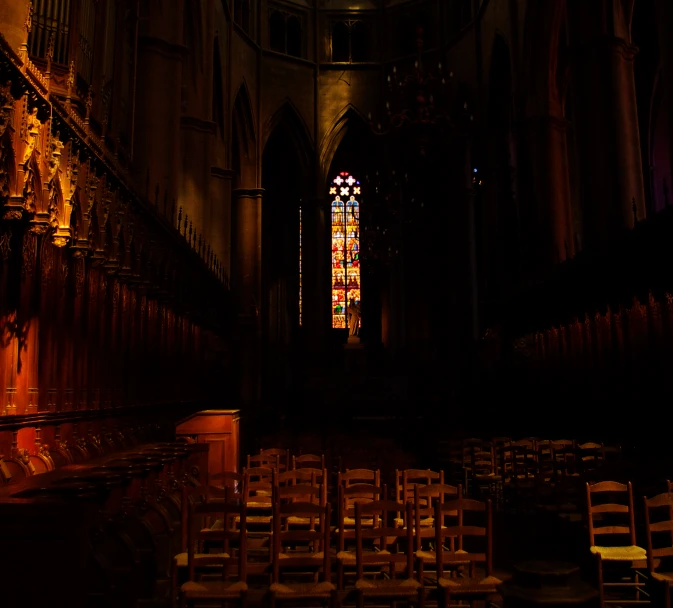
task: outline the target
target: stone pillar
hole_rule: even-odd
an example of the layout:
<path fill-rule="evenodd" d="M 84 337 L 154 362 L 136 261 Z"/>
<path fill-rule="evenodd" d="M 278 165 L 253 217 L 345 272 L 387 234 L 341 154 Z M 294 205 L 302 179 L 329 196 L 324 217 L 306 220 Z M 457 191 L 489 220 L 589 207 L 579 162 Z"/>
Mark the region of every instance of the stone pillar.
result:
<path fill-rule="evenodd" d="M 19 49 L 26 43 L 27 39 L 26 19 L 28 15 L 29 0 L 0 0 L 0 26 L 3 35 L 11 48 L 18 53 Z"/>
<path fill-rule="evenodd" d="M 260 334 L 261 274 L 262 252 L 261 240 L 262 198 L 264 190 L 260 188 L 244 189 L 232 190 L 232 202 L 234 221 L 233 239 L 232 286 L 238 318 L 237 339 L 239 351 L 237 376 L 240 380 L 239 395 L 242 407 L 254 407 L 258 404 L 260 395 Z"/>
<path fill-rule="evenodd" d="M 599 247 L 634 226 L 633 197 L 636 202 L 638 220 L 644 219 L 645 213 L 643 177 L 634 77 L 633 60 L 637 50 L 628 39 L 628 28 L 623 22 L 623 15 L 613 3 L 617 0 L 605 0 L 588 3 L 584 0 L 567 0 L 568 32 L 572 56 L 571 75 L 580 169 L 580 196 L 584 228 L 583 242 L 589 248 Z"/>
<path fill-rule="evenodd" d="M 574 255 L 574 243 L 570 202 L 566 133 L 567 122 L 561 117 L 546 115 L 526 117 L 523 126 L 523 134 L 528 153 L 528 169 L 530 177 L 532 222 L 527 222 L 531 233 L 526 235 L 530 249 L 533 271 L 544 271 Z"/>

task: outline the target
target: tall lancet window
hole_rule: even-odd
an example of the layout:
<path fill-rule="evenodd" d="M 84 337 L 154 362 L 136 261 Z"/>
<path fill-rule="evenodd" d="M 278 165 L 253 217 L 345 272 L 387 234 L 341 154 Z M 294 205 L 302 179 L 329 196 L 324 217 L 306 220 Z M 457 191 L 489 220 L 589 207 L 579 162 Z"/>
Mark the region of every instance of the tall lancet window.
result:
<path fill-rule="evenodd" d="M 348 307 L 352 300 L 359 307 L 361 298 L 360 283 L 360 235 L 359 231 L 361 186 L 359 181 L 347 172 L 342 172 L 334 178 L 328 190 L 331 198 L 332 248 L 332 324 L 334 328 L 348 328 Z"/>

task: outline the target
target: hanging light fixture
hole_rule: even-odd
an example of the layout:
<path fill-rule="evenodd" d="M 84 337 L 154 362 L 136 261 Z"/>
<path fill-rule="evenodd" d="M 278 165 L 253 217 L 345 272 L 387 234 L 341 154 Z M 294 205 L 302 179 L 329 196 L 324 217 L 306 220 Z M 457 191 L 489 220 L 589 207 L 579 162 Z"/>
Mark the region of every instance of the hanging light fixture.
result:
<path fill-rule="evenodd" d="M 432 139 L 438 136 L 447 135 L 450 130 L 460 128 L 473 121 L 473 115 L 466 99 L 465 93 L 457 83 L 453 71 L 446 73 L 441 58 L 434 69 L 426 69 L 423 58 L 424 52 L 424 31 L 420 26 L 416 31 L 417 56 L 412 70 L 406 75 L 401 76 L 395 64 L 386 78 L 387 87 L 385 105 L 381 120 L 375 123 L 370 112 L 368 116 L 370 126 L 375 133 L 383 135 L 404 132 L 410 135 L 415 142 L 420 155 L 425 156 L 426 150 Z"/>

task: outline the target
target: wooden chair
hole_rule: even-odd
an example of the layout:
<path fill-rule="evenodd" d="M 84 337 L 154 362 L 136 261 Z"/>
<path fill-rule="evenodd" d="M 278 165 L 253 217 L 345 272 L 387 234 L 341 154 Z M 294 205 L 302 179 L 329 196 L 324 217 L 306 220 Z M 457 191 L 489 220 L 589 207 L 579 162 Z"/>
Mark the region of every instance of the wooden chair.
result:
<path fill-rule="evenodd" d="M 181 578 L 188 567 L 189 525 L 190 508 L 196 504 L 203 504 L 211 499 L 219 500 L 225 497 L 219 494 L 217 488 L 210 488 L 206 486 L 183 484 L 181 491 L 181 529 L 180 552 L 173 557 L 171 568 L 171 605 L 175 606 L 178 598 Z M 196 560 L 196 569 L 200 571 L 204 569 L 211 571 L 215 568 L 222 566 L 224 562 L 218 563 L 212 553 L 208 553 L 208 559 L 201 559 L 204 553 L 198 552 L 195 554 Z M 222 529 L 226 526 L 231 527 L 224 520 L 207 522 L 213 529 Z M 222 558 L 228 558 L 229 554 L 223 554 Z M 206 521 L 201 523 L 202 527 L 206 525 Z"/>
<path fill-rule="evenodd" d="M 496 594 L 498 585 L 502 582 L 492 575 L 492 504 L 490 500 L 483 502 L 470 499 L 461 498 L 435 504 L 435 522 L 444 521 L 444 515 L 448 514 L 456 519 L 456 525 L 435 525 L 436 567 L 437 574 L 436 587 L 438 607 L 448 608 L 453 598 L 461 598 L 472 603 L 479 600 L 488 601 L 489 597 Z M 447 565 L 451 567 L 451 572 L 446 572 Z M 471 521 L 475 518 L 482 521 Z"/>
<path fill-rule="evenodd" d="M 337 538 L 337 583 L 340 590 L 344 588 L 344 574 L 346 567 L 357 565 L 354 547 L 348 546 L 348 541 L 355 540 L 355 506 L 359 503 L 367 503 L 383 499 L 386 495 L 387 490 L 386 486 L 376 486 L 362 483 L 346 487 L 339 484 L 338 511 L 336 534 Z M 376 524 L 376 519 L 372 518 L 361 523 L 372 527 Z"/>
<path fill-rule="evenodd" d="M 358 502 L 355 506 L 356 571 L 356 606 L 362 608 L 366 600 L 371 600 L 375 603 L 401 601 L 416 602 L 419 606 L 423 605 L 423 586 L 415 577 L 413 554 L 413 519 L 411 502 L 403 503 L 389 500 L 380 500 L 367 503 Z M 395 523 L 398 512 L 404 513 L 405 525 L 401 528 Z M 367 567 L 375 567 L 374 578 L 364 576 Z M 380 524 L 376 526 L 367 526 L 362 523 L 375 518 Z M 367 545 L 367 541 L 371 541 L 375 550 L 371 550 Z M 387 569 L 385 578 L 381 577 L 382 569 Z"/>
<path fill-rule="evenodd" d="M 447 501 L 462 498 L 462 485 L 454 486 L 446 484 L 433 484 L 425 486 L 415 486 L 414 491 L 414 548 L 420 582 L 424 580 L 424 570 L 426 565 L 434 565 L 436 561 L 436 549 L 434 542 L 436 537 L 435 528 L 437 524 L 435 517 L 436 504 L 442 504 Z M 457 523 L 451 519 L 457 517 L 457 512 L 443 512 L 443 520 L 438 524 L 445 527 Z M 455 550 L 453 538 L 450 538 L 450 549 Z"/>
<path fill-rule="evenodd" d="M 647 559 L 648 569 L 652 584 L 652 600 L 659 600 L 654 603 L 669 608 L 673 605 L 671 600 L 673 580 L 673 494 L 670 489 L 669 481 L 669 491 L 650 498 L 644 497 L 644 507 L 647 541 Z"/>
<path fill-rule="evenodd" d="M 244 608 L 246 604 L 248 587 L 247 582 L 247 541 L 246 508 L 244 503 L 236 502 L 213 501 L 191 505 L 189 517 L 188 556 L 188 581 L 180 587 L 180 604 L 182 608 L 194 603 L 203 604 L 217 603 L 219 606 L 225 602 L 237 601 Z M 198 581 L 197 574 L 200 569 L 212 563 L 222 571 L 219 580 Z M 241 524 L 238 529 L 232 529 L 226 526 L 220 529 L 212 529 L 204 524 L 204 519 L 219 518 L 224 522 L 237 518 Z M 206 542 L 212 545 L 220 542 L 219 551 L 213 555 L 197 553 L 197 547 L 202 547 Z M 237 555 L 233 556 L 236 549 Z"/>
<path fill-rule="evenodd" d="M 273 546 L 272 557 L 272 583 L 269 587 L 271 608 L 275 608 L 278 601 L 307 602 L 318 602 L 334 608 L 337 603 L 337 589 L 331 582 L 330 521 L 330 505 L 302 502 L 286 502 L 276 501 L 274 508 Z M 318 523 L 309 528 L 295 529 L 291 522 L 299 519 Z M 283 574 L 289 570 L 297 579 L 309 574 L 311 581 L 296 580 L 292 581 L 284 580 Z"/>
<path fill-rule="evenodd" d="M 649 603 L 649 597 L 642 600 L 642 595 L 647 596 L 645 585 L 645 576 L 637 569 L 646 567 L 647 554 L 646 550 L 636 545 L 636 538 L 633 507 L 632 483 L 623 484 L 611 481 L 605 481 L 594 484 L 586 483 L 587 511 L 587 520 L 591 553 L 595 556 L 597 567 L 599 598 L 602 607 L 608 604 L 623 604 L 625 599 L 629 603 Z M 632 588 L 635 594 L 634 598 L 618 598 L 606 597 L 606 590 L 622 590 Z M 619 571 L 619 581 L 605 581 L 608 564 Z M 599 536 L 606 544 L 597 545 L 596 540 Z M 625 573 L 632 580 L 625 582 Z"/>

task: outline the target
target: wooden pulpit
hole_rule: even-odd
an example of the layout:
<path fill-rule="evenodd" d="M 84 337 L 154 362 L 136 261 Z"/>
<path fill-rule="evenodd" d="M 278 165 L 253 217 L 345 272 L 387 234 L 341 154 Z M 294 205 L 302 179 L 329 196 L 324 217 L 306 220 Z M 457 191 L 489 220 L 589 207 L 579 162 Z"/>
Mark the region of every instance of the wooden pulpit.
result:
<path fill-rule="evenodd" d="M 193 414 L 177 423 L 176 428 L 176 438 L 187 437 L 196 442 L 209 444 L 208 465 L 208 476 L 223 472 L 238 472 L 240 460 L 239 424 L 240 416 L 240 410 L 205 410 Z"/>

